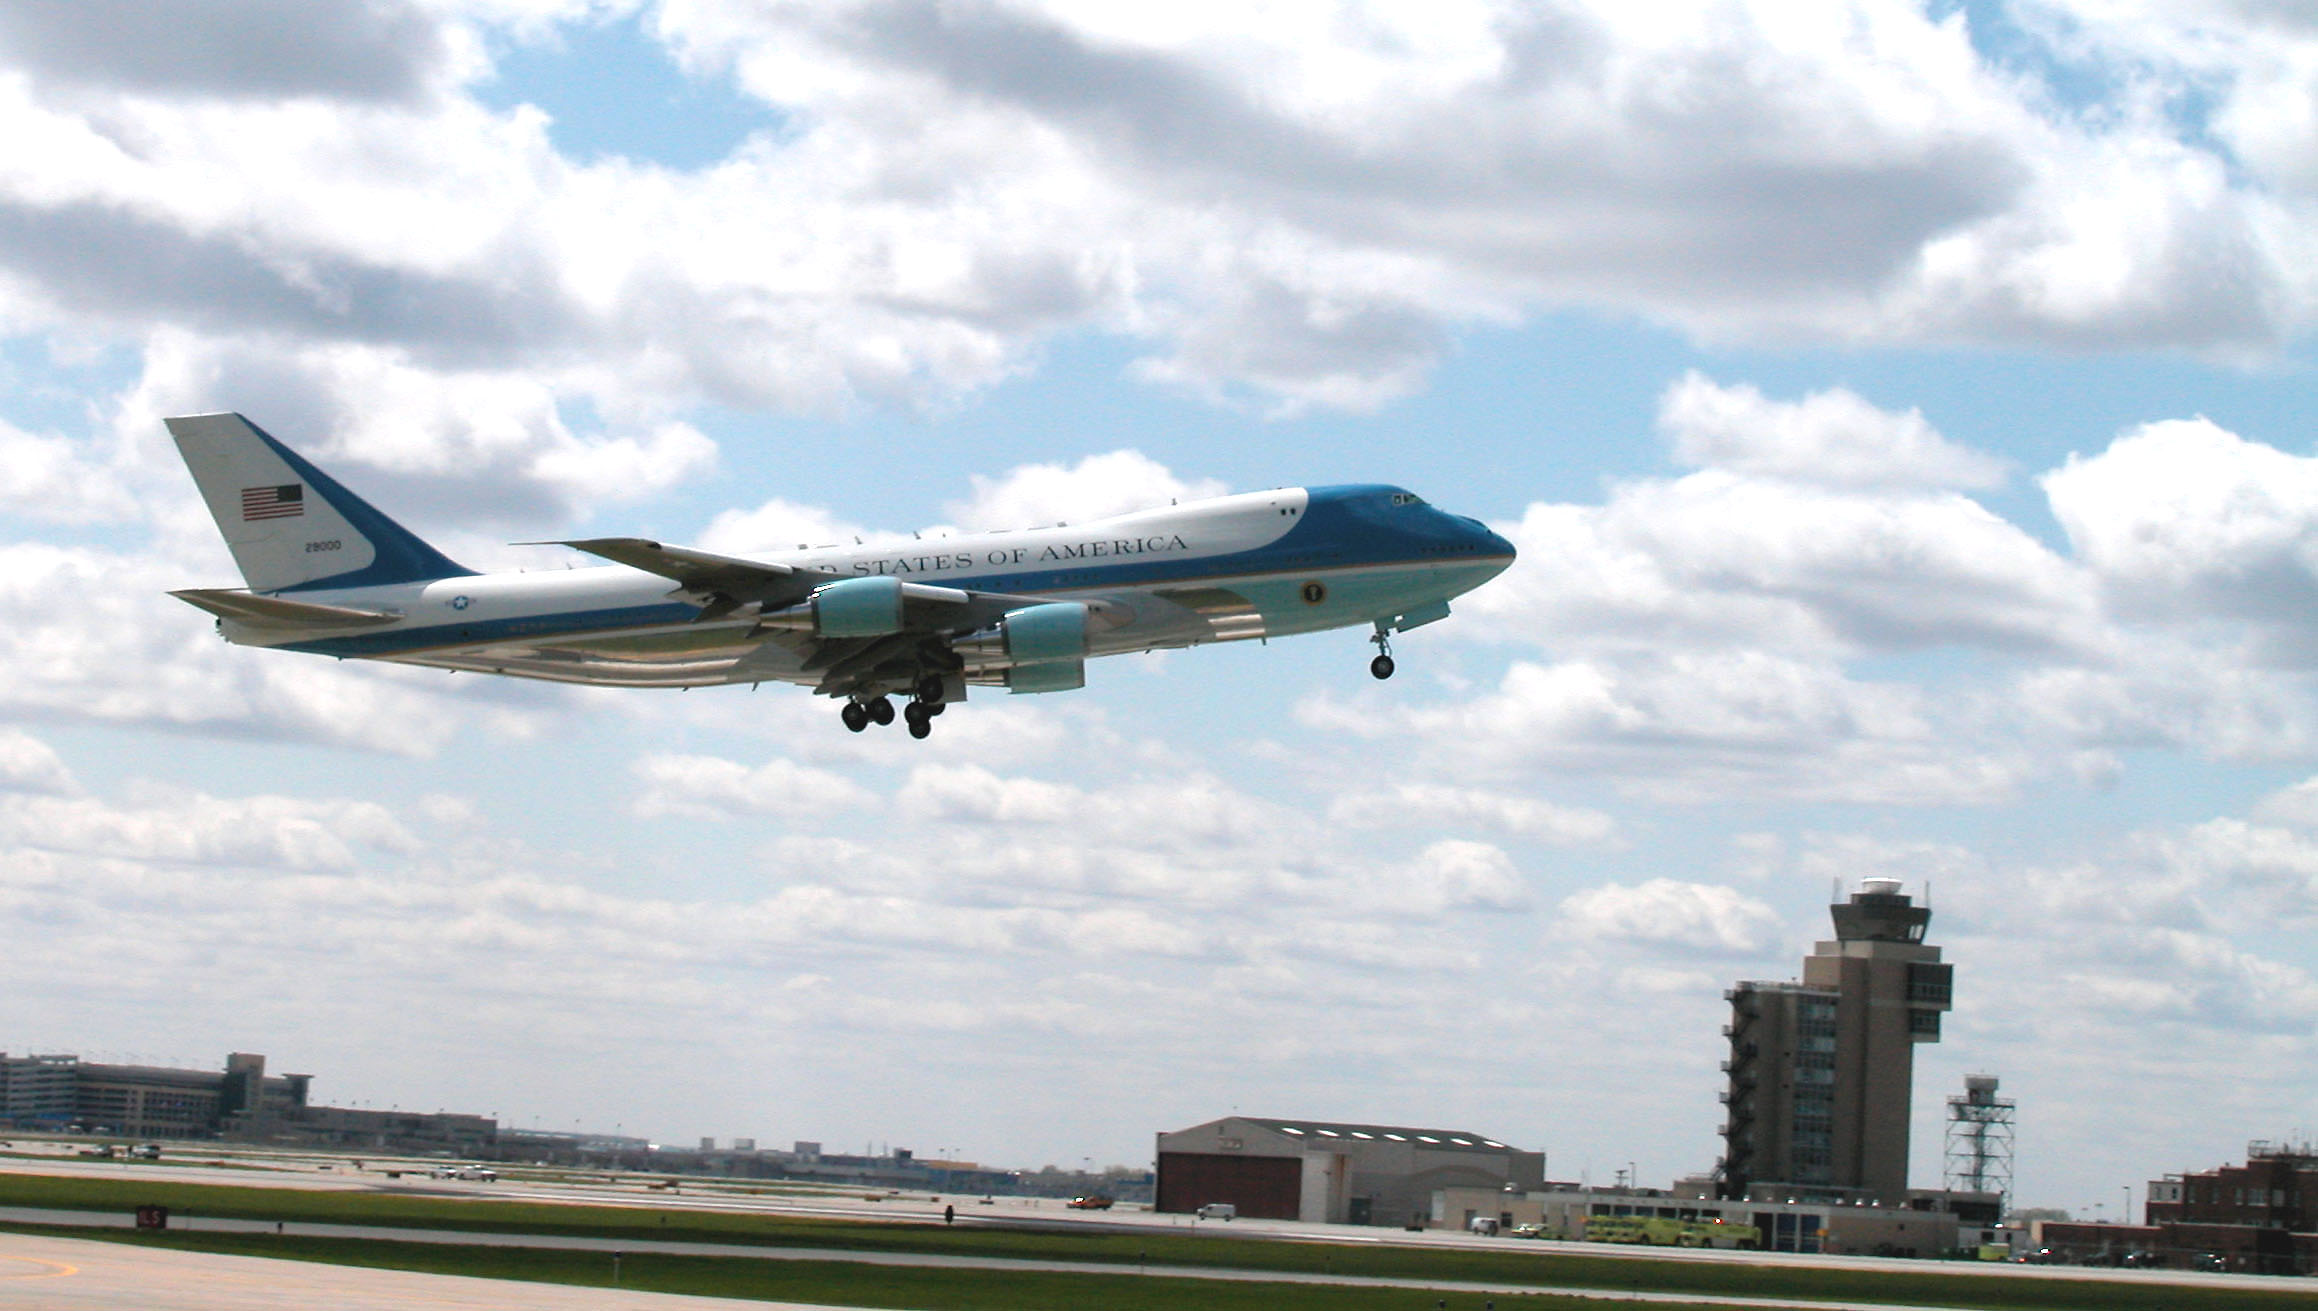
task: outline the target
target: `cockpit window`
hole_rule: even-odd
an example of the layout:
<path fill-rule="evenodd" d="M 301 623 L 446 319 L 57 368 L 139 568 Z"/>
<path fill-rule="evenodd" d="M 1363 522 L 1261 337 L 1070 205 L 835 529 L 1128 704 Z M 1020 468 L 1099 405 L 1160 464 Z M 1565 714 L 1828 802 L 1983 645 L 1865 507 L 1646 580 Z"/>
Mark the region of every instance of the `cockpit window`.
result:
<path fill-rule="evenodd" d="M 1418 505 L 1424 505 L 1423 499 L 1415 494 L 1403 491 L 1395 491 L 1390 496 L 1390 504 L 1395 507 Z"/>

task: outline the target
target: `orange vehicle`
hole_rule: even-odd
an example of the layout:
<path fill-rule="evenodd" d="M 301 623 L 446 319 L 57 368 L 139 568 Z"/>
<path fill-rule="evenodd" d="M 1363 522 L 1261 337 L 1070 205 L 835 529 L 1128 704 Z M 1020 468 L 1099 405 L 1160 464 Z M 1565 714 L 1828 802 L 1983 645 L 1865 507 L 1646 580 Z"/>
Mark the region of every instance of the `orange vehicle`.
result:
<path fill-rule="evenodd" d="M 1113 1205 L 1113 1199 L 1103 1195 L 1086 1195 L 1072 1198 L 1067 1204 L 1070 1209 L 1109 1210 Z"/>

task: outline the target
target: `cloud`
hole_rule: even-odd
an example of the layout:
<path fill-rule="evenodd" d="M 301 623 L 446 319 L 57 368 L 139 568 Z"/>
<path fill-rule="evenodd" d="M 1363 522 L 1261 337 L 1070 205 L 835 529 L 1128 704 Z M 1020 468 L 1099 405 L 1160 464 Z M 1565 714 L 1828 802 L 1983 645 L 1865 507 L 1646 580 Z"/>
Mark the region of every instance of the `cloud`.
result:
<path fill-rule="evenodd" d="M 1560 903 L 1553 931 L 1556 936 L 1581 941 L 1633 942 L 1657 949 L 1680 948 L 1736 955 L 1760 952 L 1778 926 L 1778 916 L 1767 904 L 1727 887 L 1655 877 L 1635 886 L 1613 883 L 1572 894 Z"/>
<path fill-rule="evenodd" d="M 2097 456 L 2072 458 L 2040 480 L 2074 549 L 2108 587 L 2110 603 L 2126 613 L 2251 618 L 2307 632 L 2310 616 L 2318 607 L 2318 462 L 2242 438 L 2204 419 L 2146 423 L 2123 434 Z"/>
<path fill-rule="evenodd" d="M 204 581 L 152 557 L 18 542 L 0 545 L 0 709 L 19 717 L 83 723 L 131 724 L 363 747 L 410 755 L 427 755 L 468 728 L 520 738 L 536 731 L 556 693 L 497 680 L 450 680 L 444 675 L 378 665 L 353 666 L 308 656 L 232 647 L 215 637 L 213 621 L 165 594 L 167 589 Z"/>
<path fill-rule="evenodd" d="M 1616 821 L 1598 810 L 1560 806 L 1540 799 L 1484 789 L 1440 784 L 1402 783 L 1382 792 L 1346 792 L 1329 803 L 1331 822 L 1369 828 L 1391 829 L 1411 824 L 1483 826 L 1560 847 L 1608 843 L 1616 832 Z"/>
<path fill-rule="evenodd" d="M 645 420 L 592 432 L 569 421 L 549 380 L 497 373 L 420 370 L 394 352 L 362 347 L 330 347 L 293 351 L 171 333 L 155 336 L 137 386 L 124 401 L 122 421 L 159 427 L 165 416 L 236 409 L 370 499 L 480 568 L 486 560 L 515 564 L 491 529 L 510 529 L 535 538 L 606 503 L 647 497 L 682 483 L 714 466 L 717 446 L 689 423 Z M 176 483 L 193 500 L 190 479 Z"/>
<path fill-rule="evenodd" d="M 64 762 L 47 743 L 19 729 L 0 729 L 0 791 L 69 795 L 80 791 L 80 785 Z"/>
<path fill-rule="evenodd" d="M 1453 762 L 1484 777 L 1511 778 L 1542 771 L 1606 779 L 1632 795 L 1679 801 L 1757 797 L 1902 804 L 1983 803 L 2012 797 L 2027 775 L 2028 763 L 1999 747 L 1961 748 L 1941 732 L 1921 689 L 1851 680 L 1828 667 L 1744 651 L 1623 662 L 1515 662 L 1498 685 L 1462 703 L 1386 708 L 1318 695 L 1298 705 L 1298 717 L 1311 727 L 1417 744 L 1419 757 L 1445 767 Z"/>
<path fill-rule="evenodd" d="M 1122 450 L 1084 457 L 1074 464 L 1042 463 L 1019 466 L 998 477 L 971 475 L 972 496 L 968 501 L 946 506 L 944 513 L 968 530 L 1031 528 L 1064 522 L 1081 522 L 1225 493 L 1227 486 L 1213 479 L 1184 480 L 1141 452 Z"/>
<path fill-rule="evenodd" d="M 2274 792 L 2258 801 L 2252 811 L 2253 816 L 2301 830 L 2318 829 L 2318 778 L 2311 778 Z"/>
<path fill-rule="evenodd" d="M 771 815 L 806 821 L 830 811 L 869 804 L 872 794 L 845 776 L 778 758 L 753 768 L 717 758 L 692 755 L 653 754 L 638 761 L 632 769 L 643 789 L 632 803 L 636 814 L 645 817 L 665 816 L 727 818 L 745 815 Z"/>
<path fill-rule="evenodd" d="M 0 508 L 27 519 L 76 524 L 122 520 L 132 516 L 134 501 L 113 471 L 88 461 L 79 444 L 66 437 L 30 434 L 0 420 Z"/>
<path fill-rule="evenodd" d="M 2021 651 L 2092 651 L 2108 642 L 2081 569 L 1976 502 L 1937 483 L 1993 476 L 1994 462 L 1943 442 L 1918 415 L 1881 411 L 1843 393 L 1792 403 L 1769 402 L 1751 388 L 1721 389 L 1692 373 L 1668 388 L 1661 401 L 1661 419 L 1684 457 L 1707 466 L 1680 478 L 1625 481 L 1599 507 L 1533 503 L 1506 533 L 1521 553 L 1513 569 L 1467 603 L 1481 615 L 1514 622 L 1541 645 L 1596 651 L 1739 643 L 1814 658 L 1959 645 Z"/>
<path fill-rule="evenodd" d="M 1006 825 L 1054 825 L 1067 823 L 1086 814 L 1090 800 L 1077 788 L 1026 778 L 1004 778 L 982 767 L 926 765 L 913 770 L 901 794 L 901 804 L 909 813 L 935 821 Z"/>
<path fill-rule="evenodd" d="M 1530 906 L 1532 898 L 1527 884 L 1503 850 L 1490 844 L 1461 839 L 1449 839 L 1430 844 L 1417 856 L 1409 889 L 1414 904 L 1438 912 L 1462 910 L 1519 911 Z"/>
<path fill-rule="evenodd" d="M 720 511 L 700 535 L 697 544 L 703 550 L 746 558 L 759 555 L 847 543 L 864 535 L 884 537 L 833 517 L 828 510 L 775 498 L 751 510 Z"/>
<path fill-rule="evenodd" d="M 1403 15 L 1354 6 L 1264 20 L 1187 10 L 1162 21 L 1037 3 L 661 6 L 640 21 L 693 78 L 724 80 L 773 107 L 781 124 L 695 171 L 560 155 L 541 109 L 480 104 L 491 49 L 604 15 L 577 5 L 170 4 L 163 17 L 102 3 L 31 7 L 0 24 L 0 131 L 0 314 L 138 341 L 158 327 L 297 350 L 380 351 L 418 376 L 532 378 L 609 410 L 668 412 L 703 403 L 818 410 L 939 404 L 1030 369 L 1057 335 L 1093 329 L 1141 342 L 1140 376 L 1275 410 L 1370 409 L 1416 389 L 1464 328 L 1574 307 L 1642 314 L 1714 339 L 2166 346 L 2257 356 L 2306 329 L 2317 304 L 2305 158 L 2315 116 L 2297 77 L 2318 37 L 2222 13 L 2171 47 L 2122 10 L 2078 13 L 2083 45 L 2120 51 L 2147 86 L 2215 96 L 2207 134 L 2145 112 L 2069 113 L 1975 52 L 1966 23 L 1875 0 L 1799 15 L 1768 0 L 1726 0 L 1672 22 L 1591 0 L 1524 12 Z M 1993 472 L 1930 440 L 1883 473 L 1978 486 Z M 1807 422 L 1774 461 L 1852 448 Z M 1804 406 L 1840 418 L 1841 392 Z"/>
<path fill-rule="evenodd" d="M 451 61 L 451 44 L 431 14 L 402 0 L 368 0 L 322 5 L 296 0 L 74 0 L 73 4 L 15 4 L 0 13 L 0 56 L 46 77 L 86 86 L 171 96 L 218 96 L 247 99 L 312 96 L 355 101 L 409 101 L 440 80 Z"/>
<path fill-rule="evenodd" d="M 192 794 L 124 806 L 89 796 L 0 796 L 0 841 L 39 851 L 94 853 L 109 859 L 296 870 L 353 868 L 357 863 L 357 845 L 400 854 L 414 851 L 419 845 L 385 807 L 365 802 L 314 802 L 282 797 L 223 798 Z"/>
<path fill-rule="evenodd" d="M 2126 751 L 2159 747 L 2243 762 L 2297 760 L 2318 740 L 2318 706 L 2306 677 L 2318 619 L 2318 463 L 2197 420 L 2142 424 L 2038 479 L 2068 540 L 2064 552 L 1939 481 L 1985 470 L 1970 453 L 1946 447 L 1922 417 L 1821 397 L 1786 404 L 1687 375 L 1661 399 L 1678 447 L 1705 466 L 1685 475 L 1619 482 L 1600 505 L 1533 502 L 1504 532 L 1522 554 L 1506 575 L 1459 604 L 1470 625 L 1523 648 L 1495 687 L 1460 685 L 1454 700 L 1433 706 L 1322 694 L 1299 705 L 1305 724 L 1417 742 L 1458 742 L 1460 757 L 1500 778 L 1534 768 L 1610 779 L 1631 795 L 1696 799 L 1722 794 L 1905 803 L 2001 802 L 2039 776 L 2067 775 L 2094 789 L 2116 786 Z M 1838 414 L 1865 464 L 1812 473 Z"/>
<path fill-rule="evenodd" d="M 1775 403 L 1749 384 L 1723 388 L 1692 370 L 1661 397 L 1658 422 L 1680 460 L 1693 466 L 1718 468 L 1744 475 L 1783 478 L 1835 487 L 1920 487 L 1985 488 L 2001 482 L 2003 465 L 1992 457 L 1949 443 L 1915 410 L 1900 415 L 1879 409 L 1844 388 L 1814 394 L 1797 403 Z"/>

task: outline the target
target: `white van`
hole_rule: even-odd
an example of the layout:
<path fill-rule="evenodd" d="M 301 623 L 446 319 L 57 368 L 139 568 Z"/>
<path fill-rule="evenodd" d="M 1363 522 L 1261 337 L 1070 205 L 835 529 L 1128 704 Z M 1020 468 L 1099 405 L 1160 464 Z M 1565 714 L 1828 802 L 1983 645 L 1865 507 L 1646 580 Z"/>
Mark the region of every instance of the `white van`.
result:
<path fill-rule="evenodd" d="M 1230 1221 L 1236 1217 L 1236 1204 L 1216 1202 L 1202 1205 L 1196 1211 L 1196 1217 L 1200 1219 L 1219 1219 Z"/>

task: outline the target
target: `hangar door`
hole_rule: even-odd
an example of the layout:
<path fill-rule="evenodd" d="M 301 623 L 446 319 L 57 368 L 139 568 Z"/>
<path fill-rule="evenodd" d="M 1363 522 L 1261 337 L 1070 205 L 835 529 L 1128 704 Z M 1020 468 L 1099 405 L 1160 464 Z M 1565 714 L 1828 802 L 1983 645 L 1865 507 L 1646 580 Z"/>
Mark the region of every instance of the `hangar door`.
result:
<path fill-rule="evenodd" d="M 1231 1202 L 1242 1217 L 1298 1220 L 1301 1179 L 1301 1160 L 1293 1157 L 1254 1157 L 1242 1155 L 1160 1152 L 1155 1211 L 1186 1213 L 1211 1202 Z"/>

